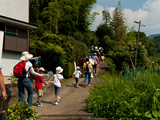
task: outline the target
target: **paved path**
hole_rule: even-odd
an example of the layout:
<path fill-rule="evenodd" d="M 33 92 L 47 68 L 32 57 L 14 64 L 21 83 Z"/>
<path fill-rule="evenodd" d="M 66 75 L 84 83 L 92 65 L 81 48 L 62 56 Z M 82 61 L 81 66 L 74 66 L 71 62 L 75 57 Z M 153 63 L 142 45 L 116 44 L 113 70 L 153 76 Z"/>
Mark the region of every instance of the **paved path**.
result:
<path fill-rule="evenodd" d="M 86 110 L 85 105 L 86 107 L 85 99 L 88 97 L 89 93 L 89 89 L 94 87 L 94 83 L 95 84 L 101 83 L 99 82 L 102 80 L 98 79 L 98 76 L 100 76 L 104 74 L 106 70 L 107 66 L 107 64 L 105 63 L 100 67 L 99 66 L 98 70 L 96 78 L 92 78 L 91 81 L 91 86 L 83 87 L 84 78 L 80 78 L 80 84 L 79 88 L 76 88 L 75 85 L 75 79 L 73 78 L 63 83 L 60 92 L 60 96 L 61 98 L 58 105 L 56 106 L 54 105 L 55 99 L 54 90 L 49 90 L 51 91 L 44 92 L 44 97 L 43 95 L 41 103 L 42 101 L 43 106 L 39 107 L 37 107 L 35 103 L 36 103 L 36 96 L 35 99 L 33 101 L 33 105 L 32 107 L 39 113 L 36 115 L 54 115 L 77 114 L 81 114 L 86 115 L 84 114 L 89 114 L 91 113 L 87 113 Z"/>

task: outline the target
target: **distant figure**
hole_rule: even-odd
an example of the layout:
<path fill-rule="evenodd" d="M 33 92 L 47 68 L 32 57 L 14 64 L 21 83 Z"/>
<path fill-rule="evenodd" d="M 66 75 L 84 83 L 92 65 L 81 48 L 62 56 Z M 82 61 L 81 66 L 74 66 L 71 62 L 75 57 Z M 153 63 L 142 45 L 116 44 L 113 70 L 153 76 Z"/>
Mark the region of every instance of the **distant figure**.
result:
<path fill-rule="evenodd" d="M 83 56 L 80 60 L 80 63 L 79 64 L 82 74 L 84 74 L 83 66 L 86 61 L 86 55 L 84 53 Z"/>
<path fill-rule="evenodd" d="M 92 53 L 94 52 L 94 48 L 92 44 L 90 47 L 91 54 Z"/>
<path fill-rule="evenodd" d="M 62 82 L 62 79 L 64 79 L 63 74 L 62 76 L 63 70 L 59 65 L 56 69 L 56 74 L 54 74 L 52 78 L 47 82 L 47 84 L 52 80 L 54 80 L 54 83 L 55 95 L 56 98 L 55 105 L 58 105 L 59 99 L 60 101 L 60 96 L 59 95 Z"/>
<path fill-rule="evenodd" d="M 98 58 L 95 52 L 93 56 L 92 57 L 92 58 L 94 61 L 93 71 L 95 72 L 95 75 L 97 75 L 97 70 L 96 72 L 97 68 Z"/>
<path fill-rule="evenodd" d="M 5 88 L 3 75 L 1 70 L 3 67 L 1 60 L 1 57 L 0 60 L 0 84 L 2 91 L 2 99 L 6 100 L 7 98 L 6 89 Z"/>
<path fill-rule="evenodd" d="M 99 50 L 100 53 L 102 54 L 104 51 L 103 47 L 101 46 L 103 45 L 100 45 Z"/>
<path fill-rule="evenodd" d="M 41 98 L 43 95 L 42 86 L 44 85 L 42 84 L 43 82 L 46 86 L 47 84 L 43 79 L 41 76 L 36 76 L 35 79 L 35 87 L 38 97 L 37 102 L 37 106 L 42 106 L 41 102 Z M 43 67 L 40 67 L 38 70 L 40 74 L 44 74 L 45 70 Z"/>
<path fill-rule="evenodd" d="M 98 46 L 95 46 L 94 51 L 97 52 L 98 48 Z"/>
<path fill-rule="evenodd" d="M 79 78 L 82 73 L 80 72 L 80 68 L 81 67 L 77 66 L 77 70 L 73 73 L 72 77 L 75 76 L 76 86 L 78 89 L 79 85 Z"/>
<path fill-rule="evenodd" d="M 88 77 L 88 86 L 90 86 L 91 82 L 91 74 L 92 66 L 90 62 L 89 64 L 89 59 L 87 57 L 86 62 L 85 64 L 84 62 L 83 68 L 85 72 L 84 86 L 85 87 L 86 87 L 87 79 L 87 75 Z"/>

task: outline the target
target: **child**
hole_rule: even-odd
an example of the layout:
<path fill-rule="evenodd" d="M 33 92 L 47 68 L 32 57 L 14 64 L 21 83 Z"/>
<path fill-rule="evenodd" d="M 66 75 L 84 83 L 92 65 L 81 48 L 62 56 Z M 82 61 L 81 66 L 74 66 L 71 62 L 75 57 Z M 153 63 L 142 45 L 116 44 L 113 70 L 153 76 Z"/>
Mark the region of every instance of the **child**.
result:
<path fill-rule="evenodd" d="M 52 78 L 47 82 L 47 84 L 52 80 L 54 79 L 54 83 L 55 95 L 56 98 L 55 105 L 58 105 L 58 103 L 60 99 L 59 95 L 62 82 L 62 78 L 63 80 L 64 78 L 62 74 L 63 70 L 59 65 L 56 69 L 56 74 L 54 74 Z"/>
<path fill-rule="evenodd" d="M 99 55 L 98 60 L 98 67 L 100 67 L 101 55 Z"/>
<path fill-rule="evenodd" d="M 43 79 L 41 76 L 36 76 L 35 79 L 35 86 L 38 97 L 37 102 L 37 106 L 42 106 L 41 101 L 41 96 L 43 96 L 42 85 L 43 82 L 46 86 L 47 84 Z M 44 74 L 45 69 L 42 67 L 41 66 L 38 70 L 40 74 Z"/>
<path fill-rule="evenodd" d="M 78 89 L 79 85 L 79 78 L 82 73 L 80 72 L 80 68 L 81 67 L 77 66 L 77 70 L 73 73 L 72 77 L 75 76 L 76 86 Z"/>

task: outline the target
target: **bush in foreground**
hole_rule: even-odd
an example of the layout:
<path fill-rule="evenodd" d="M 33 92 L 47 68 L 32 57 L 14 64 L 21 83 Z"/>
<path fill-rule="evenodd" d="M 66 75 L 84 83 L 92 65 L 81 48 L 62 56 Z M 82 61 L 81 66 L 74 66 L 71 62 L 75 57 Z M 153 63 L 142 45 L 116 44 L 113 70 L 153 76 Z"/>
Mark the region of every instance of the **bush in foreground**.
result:
<path fill-rule="evenodd" d="M 139 120 L 156 119 L 156 120 L 160 119 L 160 87 L 159 76 L 155 73 L 151 73 L 151 71 L 147 71 L 143 72 L 138 72 L 136 78 L 130 77 L 125 79 L 121 74 L 115 74 L 117 73 L 109 74 L 111 73 L 107 73 L 101 78 L 105 81 L 101 85 L 97 86 L 90 90 L 90 94 L 88 99 L 85 101 L 87 101 L 87 105 L 88 111 L 95 114 L 95 117 L 101 117 L 114 119 L 125 120 Z"/>

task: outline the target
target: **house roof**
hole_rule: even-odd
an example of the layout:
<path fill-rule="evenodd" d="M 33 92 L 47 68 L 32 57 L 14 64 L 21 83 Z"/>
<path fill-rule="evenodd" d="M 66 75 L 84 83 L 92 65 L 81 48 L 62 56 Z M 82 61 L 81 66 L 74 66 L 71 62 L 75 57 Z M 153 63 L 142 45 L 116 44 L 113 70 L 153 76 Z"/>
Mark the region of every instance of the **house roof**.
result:
<path fill-rule="evenodd" d="M 18 20 L 4 16 L 0 15 L 0 23 L 6 23 L 6 24 L 18 27 L 28 29 L 35 29 L 38 27 L 36 26 L 31 24 L 23 21 Z"/>

